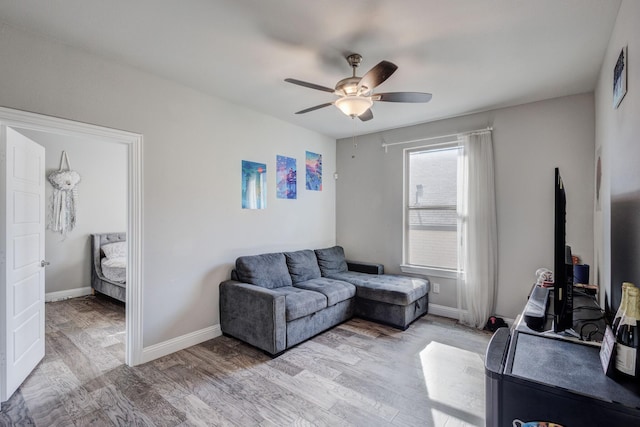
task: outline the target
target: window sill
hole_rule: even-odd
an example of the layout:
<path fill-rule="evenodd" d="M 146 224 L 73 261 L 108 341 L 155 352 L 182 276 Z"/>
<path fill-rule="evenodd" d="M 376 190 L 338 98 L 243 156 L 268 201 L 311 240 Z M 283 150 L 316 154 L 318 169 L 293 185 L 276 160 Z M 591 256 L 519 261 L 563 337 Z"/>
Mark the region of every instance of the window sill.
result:
<path fill-rule="evenodd" d="M 403 273 L 416 274 L 441 278 L 458 279 L 458 272 L 454 270 L 442 269 L 421 266 L 401 264 L 400 268 Z"/>

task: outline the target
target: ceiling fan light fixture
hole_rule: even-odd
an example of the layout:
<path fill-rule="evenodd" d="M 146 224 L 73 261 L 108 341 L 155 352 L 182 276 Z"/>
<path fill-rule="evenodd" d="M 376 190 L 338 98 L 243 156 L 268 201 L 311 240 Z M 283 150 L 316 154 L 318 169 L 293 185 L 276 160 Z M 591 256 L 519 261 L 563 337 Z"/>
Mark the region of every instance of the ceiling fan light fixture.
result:
<path fill-rule="evenodd" d="M 363 58 L 358 54 L 351 54 L 346 58 L 353 71 L 352 76 L 344 78 L 337 82 L 334 89 L 312 83 L 290 78 L 285 79 L 286 82 L 313 89 L 334 94 L 339 98 L 335 101 L 317 105 L 297 112 L 294 114 L 302 114 L 317 110 L 335 104 L 344 114 L 353 118 L 357 117 L 364 122 L 373 119 L 373 114 L 370 108 L 377 101 L 387 102 L 422 103 L 429 102 L 433 96 L 429 93 L 415 92 L 400 92 L 374 93 L 375 88 L 386 81 L 398 68 L 395 64 L 383 60 L 368 71 L 361 77 L 356 76 L 356 70 Z"/>
<path fill-rule="evenodd" d="M 370 97 L 360 96 L 345 96 L 335 101 L 335 105 L 346 115 L 352 117 L 359 116 L 368 110 L 372 106 L 373 102 Z"/>

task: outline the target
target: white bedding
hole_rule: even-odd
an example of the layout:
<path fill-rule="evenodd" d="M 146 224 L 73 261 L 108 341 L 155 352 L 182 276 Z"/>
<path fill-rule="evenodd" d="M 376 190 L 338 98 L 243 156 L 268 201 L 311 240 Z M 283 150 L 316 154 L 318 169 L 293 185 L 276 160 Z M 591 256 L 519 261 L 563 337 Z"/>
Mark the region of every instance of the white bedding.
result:
<path fill-rule="evenodd" d="M 104 257 L 101 261 L 102 272 L 105 277 L 111 281 L 118 283 L 125 283 L 126 279 L 126 266 L 127 258 L 125 257 L 108 258 Z"/>

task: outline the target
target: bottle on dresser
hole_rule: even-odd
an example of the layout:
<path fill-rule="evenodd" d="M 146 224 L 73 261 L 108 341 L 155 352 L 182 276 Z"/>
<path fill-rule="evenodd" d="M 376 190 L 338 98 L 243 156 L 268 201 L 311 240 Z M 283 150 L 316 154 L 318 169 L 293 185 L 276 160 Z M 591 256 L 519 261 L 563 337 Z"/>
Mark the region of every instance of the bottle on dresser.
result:
<path fill-rule="evenodd" d="M 638 321 L 640 318 L 640 289 L 633 286 L 626 288 L 626 303 L 615 334 L 616 338 L 616 349 L 615 366 L 618 371 L 626 375 L 638 379 L 640 374 L 640 365 L 638 362 L 638 349 L 639 345 L 638 326 Z"/>
<path fill-rule="evenodd" d="M 628 282 L 622 282 L 622 292 L 621 301 L 612 323 L 612 330 L 615 336 L 621 317 L 626 308 L 627 300 L 627 293 L 628 289 L 636 286 L 632 283 Z"/>

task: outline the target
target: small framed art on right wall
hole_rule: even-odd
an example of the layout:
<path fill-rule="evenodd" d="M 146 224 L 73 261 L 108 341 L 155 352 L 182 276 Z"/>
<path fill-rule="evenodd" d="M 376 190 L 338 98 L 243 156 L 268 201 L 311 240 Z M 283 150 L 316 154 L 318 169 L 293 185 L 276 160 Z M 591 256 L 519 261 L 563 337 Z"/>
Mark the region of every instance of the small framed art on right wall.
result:
<path fill-rule="evenodd" d="M 615 65 L 613 77 L 613 107 L 618 108 L 627 91 L 627 46 L 622 48 Z"/>

